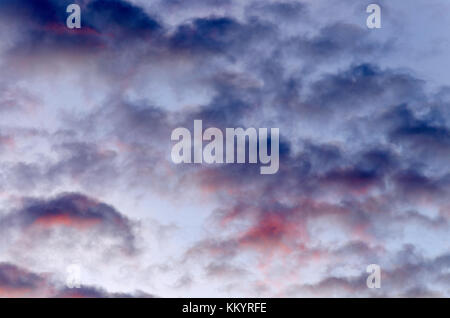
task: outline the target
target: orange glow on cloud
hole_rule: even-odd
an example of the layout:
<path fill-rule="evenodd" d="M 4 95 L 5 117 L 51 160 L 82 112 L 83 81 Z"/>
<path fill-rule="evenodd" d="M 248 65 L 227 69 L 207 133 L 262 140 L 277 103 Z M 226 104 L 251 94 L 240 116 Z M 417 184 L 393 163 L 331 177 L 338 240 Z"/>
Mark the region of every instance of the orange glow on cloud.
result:
<path fill-rule="evenodd" d="M 67 214 L 59 214 L 55 215 L 51 215 L 40 217 L 32 224 L 45 227 L 60 226 L 64 226 L 73 227 L 77 228 L 82 229 L 88 228 L 96 225 L 102 221 L 99 219 L 85 219 L 71 216 Z"/>

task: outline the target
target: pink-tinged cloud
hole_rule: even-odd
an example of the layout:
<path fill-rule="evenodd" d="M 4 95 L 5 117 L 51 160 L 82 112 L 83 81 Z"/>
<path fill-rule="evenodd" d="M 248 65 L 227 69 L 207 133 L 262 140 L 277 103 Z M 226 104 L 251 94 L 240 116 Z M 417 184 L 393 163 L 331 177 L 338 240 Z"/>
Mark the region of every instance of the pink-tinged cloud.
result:
<path fill-rule="evenodd" d="M 88 228 L 94 226 L 102 222 L 100 218 L 94 219 L 96 218 L 90 219 L 85 219 L 77 217 L 73 217 L 68 214 L 63 214 L 39 217 L 34 221 L 33 226 L 42 226 L 46 227 L 59 226 L 63 226 L 74 227 L 80 229 Z"/>
<path fill-rule="evenodd" d="M 36 236 L 36 243 L 33 239 L 29 244 L 40 243 L 45 244 L 44 238 L 50 239 L 47 233 L 55 229 L 60 229 L 67 235 L 83 235 L 84 232 L 94 233 L 101 236 L 107 237 L 112 239 L 128 253 L 132 253 L 136 252 L 135 224 L 111 206 L 88 197 L 81 194 L 73 193 L 65 193 L 50 199 L 43 199 L 27 198 L 23 200 L 21 207 L 12 211 L 1 219 L 0 217 L 0 228 L 13 233 L 21 233 L 22 240 L 31 235 Z"/>

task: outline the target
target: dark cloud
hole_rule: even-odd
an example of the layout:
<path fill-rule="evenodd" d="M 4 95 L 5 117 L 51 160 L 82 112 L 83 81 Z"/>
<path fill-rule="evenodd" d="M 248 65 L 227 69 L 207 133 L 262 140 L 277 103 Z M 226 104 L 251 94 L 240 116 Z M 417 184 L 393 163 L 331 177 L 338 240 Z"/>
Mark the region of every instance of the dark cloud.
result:
<path fill-rule="evenodd" d="M 150 36 L 154 33 L 162 29 L 162 26 L 146 12 L 143 9 L 128 2 L 120 0 L 96 0 L 88 3 L 85 10 L 86 14 L 83 16 L 87 25 L 92 25 L 92 28 L 101 33 L 109 33 L 114 36 L 124 36 L 129 40 L 130 37 L 143 37 Z"/>
<path fill-rule="evenodd" d="M 161 0 L 161 7 L 166 7 L 172 12 L 181 9 L 203 8 L 206 7 L 210 8 L 225 7 L 230 5 L 234 2 L 231 0 L 189 0 L 185 1 L 181 0 Z"/>
<path fill-rule="evenodd" d="M 109 292 L 99 287 L 95 286 L 82 286 L 79 288 L 65 288 L 58 291 L 53 297 L 58 298 L 153 298 L 156 296 L 140 291 L 136 291 L 133 293 L 117 293 Z"/>
<path fill-rule="evenodd" d="M 282 21 L 298 19 L 305 17 L 307 12 L 307 5 L 304 3 L 296 1 L 288 2 L 282 2 L 266 3 L 261 3 L 255 2 L 250 4 L 246 9 L 247 15 L 252 16 L 262 17 L 263 18 L 268 17 L 272 17 L 276 19 L 282 19 Z"/>
<path fill-rule="evenodd" d="M 365 112 L 369 109 L 387 109 L 398 104 L 407 103 L 411 101 L 420 102 L 423 97 L 423 82 L 407 74 L 393 70 L 382 70 L 376 66 L 367 64 L 353 66 L 346 70 L 335 74 L 329 74 L 312 84 L 311 89 L 311 96 L 298 108 L 306 110 L 312 115 L 314 113 L 319 114 L 319 118 L 328 114 L 340 114 L 337 116 L 342 116 L 350 112 L 357 114 Z"/>
<path fill-rule="evenodd" d="M 33 296 L 36 291 L 43 288 L 46 282 L 44 278 L 37 274 L 33 273 L 9 263 L 0 263 L 0 297 L 20 297 Z"/>
<path fill-rule="evenodd" d="M 27 231 L 32 228 L 39 230 L 38 233 L 51 230 L 58 227 L 64 227 L 74 229 L 81 232 L 91 230 L 98 231 L 99 235 L 108 236 L 117 240 L 120 247 L 125 253 L 132 253 L 136 252 L 136 240 L 132 221 L 118 212 L 111 206 L 78 193 L 65 193 L 51 199 L 46 199 L 24 198 L 23 207 L 4 216 L 0 221 L 0 227 L 6 231 L 14 230 Z M 48 235 L 40 234 L 44 240 Z M 68 236 L 71 232 L 67 231 Z"/>
<path fill-rule="evenodd" d="M 438 153 L 441 155 L 448 155 L 450 148 L 450 130 L 447 124 L 443 120 L 444 116 L 437 111 L 432 114 L 428 113 L 420 118 L 409 108 L 405 105 L 401 105 L 387 113 L 385 118 L 392 122 L 392 129 L 389 135 L 392 141 L 414 149 L 414 151 L 422 153 Z"/>
<path fill-rule="evenodd" d="M 194 54 L 204 51 L 209 52 L 222 52 L 230 47 L 230 41 L 236 41 L 236 33 L 240 31 L 240 24 L 229 18 L 207 18 L 193 20 L 191 24 L 180 25 L 171 39 L 171 45 L 174 50 L 188 50 Z"/>
<path fill-rule="evenodd" d="M 22 298 L 33 297 L 75 298 L 152 298 L 156 296 L 141 291 L 137 291 L 133 293 L 115 293 L 109 292 L 100 287 L 94 286 L 87 286 L 83 285 L 78 288 L 63 287 L 63 285 L 51 278 L 49 274 L 38 274 L 27 270 L 10 263 L 0 263 L 0 297 L 18 297 Z"/>

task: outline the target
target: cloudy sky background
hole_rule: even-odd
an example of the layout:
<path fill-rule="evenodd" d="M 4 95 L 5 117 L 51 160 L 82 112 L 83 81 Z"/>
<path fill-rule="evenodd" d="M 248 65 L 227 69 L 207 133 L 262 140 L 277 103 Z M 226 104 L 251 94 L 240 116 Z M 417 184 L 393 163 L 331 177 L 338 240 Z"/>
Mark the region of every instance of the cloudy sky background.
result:
<path fill-rule="evenodd" d="M 366 27 L 368 1 L 248 1 L 238 0 L 76 1 L 81 6 L 82 29 L 70 31 L 65 27 L 67 0 L 0 0 L 0 297 L 111 296 L 206 297 L 293 297 L 342 296 L 347 297 L 450 296 L 450 110 L 450 74 L 447 66 L 450 53 L 450 4 L 447 0 L 378 1 L 382 9 L 382 28 L 371 30 Z M 182 126 L 192 130 L 194 118 L 203 120 L 203 127 L 278 127 L 280 131 L 280 171 L 274 175 L 259 175 L 259 165 L 174 165 L 170 158 L 172 129 Z M 366 266 L 379 263 L 382 270 L 381 290 L 366 288 Z M 82 271 L 82 288 L 72 290 L 65 285 L 69 265 L 80 264 Z"/>

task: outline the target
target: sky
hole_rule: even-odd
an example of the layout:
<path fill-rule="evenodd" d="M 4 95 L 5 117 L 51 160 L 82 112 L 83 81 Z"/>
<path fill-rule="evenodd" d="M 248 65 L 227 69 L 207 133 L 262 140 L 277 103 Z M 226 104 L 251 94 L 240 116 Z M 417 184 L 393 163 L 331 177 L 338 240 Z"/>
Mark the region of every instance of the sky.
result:
<path fill-rule="evenodd" d="M 368 1 L 318 0 L 313 1 L 227 0 L 0 0 L 0 297 L 450 297 L 450 75 L 447 64 L 450 53 L 450 3 L 446 0 L 376 1 L 381 6 L 381 29 L 369 29 L 366 25 Z M 171 132 L 179 126 L 193 130 L 194 120 L 202 120 L 203 128 L 280 128 L 280 167 L 276 174 L 262 175 L 256 164 L 173 164 Z M 67 5 L 77 3 L 81 9 L 81 29 L 67 29 Z M 368 288 L 366 267 L 372 263 L 381 267 L 381 288 Z M 81 286 L 69 286 L 68 279 L 75 265 Z"/>

